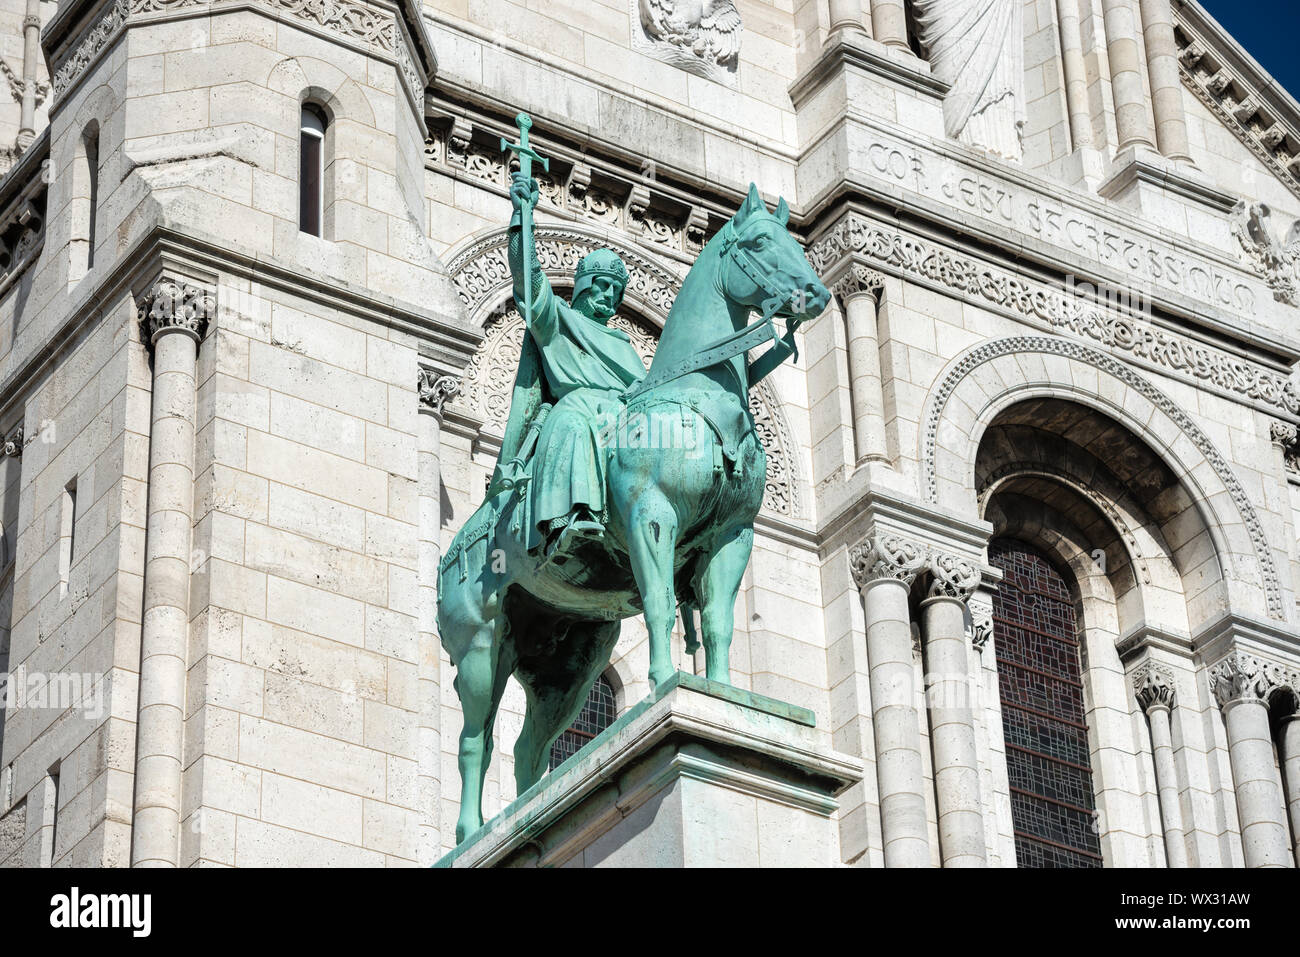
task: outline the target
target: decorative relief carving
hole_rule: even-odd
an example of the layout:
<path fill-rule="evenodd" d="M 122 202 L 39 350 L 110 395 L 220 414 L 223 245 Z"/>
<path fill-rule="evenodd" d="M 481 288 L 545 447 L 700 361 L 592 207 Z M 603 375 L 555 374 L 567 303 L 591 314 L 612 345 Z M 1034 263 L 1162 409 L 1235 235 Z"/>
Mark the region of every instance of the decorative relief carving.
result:
<path fill-rule="evenodd" d="M 393 57 L 413 95 L 421 94 L 422 89 L 417 70 L 406 49 L 405 38 L 391 13 L 351 0 L 259 0 L 262 4 L 284 14 L 338 34 L 348 39 L 372 46 Z M 204 0 L 117 0 L 105 8 L 99 19 L 63 51 L 54 71 L 53 86 L 55 97 L 61 96 L 112 41 L 125 23 L 132 15 L 170 11 L 201 4 Z"/>
<path fill-rule="evenodd" d="M 856 585 L 860 589 L 877 580 L 894 579 L 909 585 L 926 566 L 927 552 L 924 546 L 892 533 L 880 533 L 851 547 L 849 555 L 851 572 Z"/>
<path fill-rule="evenodd" d="M 1270 432 L 1272 442 L 1282 450 L 1285 469 L 1289 471 L 1300 473 L 1300 430 L 1295 425 L 1274 420 L 1271 425 Z"/>
<path fill-rule="evenodd" d="M 1294 306 L 1300 306 L 1296 284 L 1300 281 L 1300 220 L 1291 224 L 1284 242 L 1278 240 L 1272 228 L 1270 207 L 1262 203 L 1249 203 L 1241 199 L 1233 209 L 1232 230 L 1247 258 L 1256 271 L 1265 278 L 1276 300 Z"/>
<path fill-rule="evenodd" d="M 739 12 L 731 0 L 631 0 L 634 48 L 672 65 L 704 77 L 731 85 L 738 65 L 743 26 Z"/>
<path fill-rule="evenodd" d="M 855 263 L 843 276 L 831 284 L 830 289 L 833 295 L 845 303 L 859 296 L 867 295 L 878 305 L 884 292 L 884 277 L 878 272 L 860 264 Z"/>
<path fill-rule="evenodd" d="M 947 597 L 967 601 L 981 580 L 980 570 L 975 564 L 954 554 L 934 551 L 930 555 L 926 566 L 932 577 L 927 597 Z"/>
<path fill-rule="evenodd" d="M 1173 420 L 1208 462 L 1227 490 L 1242 519 L 1255 550 L 1270 617 L 1285 621 L 1281 590 L 1269 543 L 1254 507 L 1229 463 L 1186 412 L 1126 365 L 1113 357 L 1068 340 L 1035 336 L 1019 336 L 990 341 L 969 350 L 936 388 L 928 404 L 922 443 L 922 472 L 926 479 L 926 501 L 937 502 L 938 486 L 935 468 L 938 442 L 937 435 L 947 401 L 961 381 L 980 365 L 1004 355 L 1037 352 L 1063 356 L 1089 364 L 1129 385 Z"/>
<path fill-rule="evenodd" d="M 506 256 L 505 230 L 496 231 L 457 254 L 447 265 L 462 302 L 470 316 L 500 301 L 511 288 L 511 277 Z M 580 230 L 538 223 L 536 227 L 536 242 L 539 261 L 544 271 L 555 281 L 568 284 L 577 264 L 583 256 L 604 244 Z M 659 314 L 666 315 L 674 301 L 682 279 L 627 245 L 617 249 L 631 276 L 624 295 L 642 301 Z"/>
<path fill-rule="evenodd" d="M 968 605 L 971 615 L 971 638 L 973 647 L 978 651 L 982 652 L 993 635 L 993 610 L 990 603 L 971 601 Z"/>
<path fill-rule="evenodd" d="M 421 411 L 430 413 L 441 418 L 446 401 L 460 394 L 461 388 L 459 380 L 455 377 L 443 374 L 431 369 L 419 368 L 417 389 Z"/>
<path fill-rule="evenodd" d="M 171 331 L 180 331 L 192 336 L 199 342 L 204 337 L 208 322 L 216 315 L 216 300 L 214 291 L 180 278 L 164 276 L 152 285 L 137 304 L 137 313 L 147 343 L 152 344 L 161 334 Z"/>
<path fill-rule="evenodd" d="M 12 96 L 15 102 L 21 102 L 26 86 L 26 81 L 13 70 L 4 58 L 0 56 L 0 71 L 8 85 Z M 39 109 L 49 92 L 49 84 L 36 80 L 35 85 L 35 106 Z"/>
<path fill-rule="evenodd" d="M 1174 706 L 1176 697 L 1175 690 L 1174 675 L 1171 669 L 1161 664 L 1150 661 L 1145 661 L 1133 671 L 1132 678 L 1135 695 L 1144 712 L 1149 713 L 1155 706 L 1170 709 Z"/>
<path fill-rule="evenodd" d="M 689 207 L 656 191 L 653 182 L 619 181 L 604 173 L 600 183 L 593 182 L 593 171 L 586 163 L 575 162 L 563 173 L 563 162 L 552 162 L 550 174 L 534 168 L 541 202 L 603 226 L 619 230 L 646 243 L 691 254 L 699 252 L 712 233 L 709 214 L 700 207 Z M 425 144 L 425 155 L 431 162 L 461 170 L 505 193 L 508 185 L 512 162 L 487 142 L 473 142 L 473 126 L 461 117 L 443 118 L 440 128 L 434 128 Z"/>
<path fill-rule="evenodd" d="M 518 359 L 526 330 L 522 319 L 512 301 L 507 307 L 493 314 L 484 327 L 484 340 L 466 368 L 462 390 L 456 402 L 495 434 L 502 434 L 507 419 Z M 763 508 L 772 513 L 789 516 L 798 515 L 797 480 L 794 463 L 796 454 L 785 419 L 775 411 L 777 400 L 769 382 L 764 381 L 750 392 L 750 411 L 755 421 L 755 427 L 767 458 L 767 473 Z M 647 323 L 616 314 L 609 324 L 627 333 L 647 369 L 658 342 L 657 332 Z"/>
<path fill-rule="evenodd" d="M 1176 31 L 1176 39 L 1180 47 L 1179 62 L 1182 81 L 1237 139 L 1245 146 L 1293 193 L 1300 197 L 1300 136 L 1294 125 L 1294 117 L 1275 117 L 1267 114 L 1259 96 L 1245 77 L 1235 75 L 1220 62 L 1203 39 L 1198 38 L 1190 25 L 1180 22 Z M 1240 98 L 1233 96 L 1233 91 L 1241 91 Z"/>
<path fill-rule="evenodd" d="M 1068 295 L 1047 285 L 1016 277 L 972 259 L 886 229 L 856 215 L 848 215 L 811 247 L 808 258 L 818 272 L 825 274 L 843 257 L 858 253 L 1022 315 L 1048 323 L 1054 330 L 1097 343 L 1112 351 L 1147 361 L 1194 383 L 1206 383 L 1300 415 L 1300 394 L 1294 381 L 1265 368 L 1167 332 L 1113 308 L 1102 308 L 1091 301 Z"/>
<path fill-rule="evenodd" d="M 1267 703 L 1273 693 L 1282 689 L 1294 690 L 1297 686 L 1296 675 L 1281 664 L 1239 651 L 1234 651 L 1213 666 L 1208 674 L 1211 689 L 1220 707 L 1239 700 L 1255 700 Z"/>
<path fill-rule="evenodd" d="M 14 199 L 0 214 L 0 290 L 4 289 L 33 262 L 44 241 L 45 233 L 45 212 L 49 185 L 45 182 L 44 167 L 37 164 L 29 168 L 33 171 L 30 180 L 25 184 Z"/>

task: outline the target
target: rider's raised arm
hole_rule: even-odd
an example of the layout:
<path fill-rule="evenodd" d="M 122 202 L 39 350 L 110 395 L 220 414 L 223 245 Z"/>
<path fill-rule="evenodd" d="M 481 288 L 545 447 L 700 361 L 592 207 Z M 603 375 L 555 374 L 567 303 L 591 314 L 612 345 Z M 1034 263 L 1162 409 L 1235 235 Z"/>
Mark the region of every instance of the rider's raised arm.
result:
<path fill-rule="evenodd" d="M 521 221 L 520 206 L 525 202 L 535 205 L 537 198 L 536 181 L 526 183 L 517 175 L 510 192 L 514 211 L 508 232 L 508 260 L 512 275 L 514 300 L 527 321 L 531 311 L 529 329 L 540 345 L 545 345 L 553 335 L 557 325 L 556 298 L 550 284 L 541 267 L 532 235 L 525 237 Z M 526 292 L 524 286 L 524 256 L 529 258 L 529 274 L 532 289 Z M 531 310 L 525 304 L 531 300 Z"/>

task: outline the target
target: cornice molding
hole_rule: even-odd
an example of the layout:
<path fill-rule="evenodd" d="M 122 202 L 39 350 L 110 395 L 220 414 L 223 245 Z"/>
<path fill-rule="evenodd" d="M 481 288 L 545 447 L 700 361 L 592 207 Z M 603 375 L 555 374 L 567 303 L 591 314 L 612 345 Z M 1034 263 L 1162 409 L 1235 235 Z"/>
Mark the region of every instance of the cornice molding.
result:
<path fill-rule="evenodd" d="M 1295 195 L 1300 196 L 1300 105 L 1194 0 L 1179 0 L 1174 5 L 1180 73 L 1184 84 L 1219 120 L 1246 147 Z"/>
<path fill-rule="evenodd" d="M 1259 404 L 1274 415 L 1280 411 L 1300 418 L 1300 390 L 1295 379 L 1241 356 L 1210 347 L 1160 327 L 1117 305 L 1103 307 L 1090 299 L 1070 295 L 1046 282 L 1031 279 L 876 222 L 850 210 L 810 245 L 808 258 L 820 275 L 835 275 L 844 259 L 863 258 L 908 278 L 941 285 L 981 305 L 991 306 L 1059 333 L 1189 382 Z"/>
<path fill-rule="evenodd" d="M 131 23 L 139 20 L 152 22 L 173 17 L 201 16 L 244 9 L 259 11 L 392 60 L 402 78 L 402 84 L 417 114 L 423 121 L 424 92 L 438 65 L 420 13 L 403 0 L 396 5 L 378 0 L 166 0 L 109 0 L 73 2 L 63 4 L 44 30 L 42 42 L 51 71 L 54 110 Z"/>

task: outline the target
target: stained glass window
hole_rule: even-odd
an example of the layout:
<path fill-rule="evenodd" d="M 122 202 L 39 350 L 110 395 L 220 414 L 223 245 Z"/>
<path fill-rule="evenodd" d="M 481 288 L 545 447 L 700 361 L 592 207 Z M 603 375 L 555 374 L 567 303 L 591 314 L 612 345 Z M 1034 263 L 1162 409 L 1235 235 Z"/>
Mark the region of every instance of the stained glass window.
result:
<path fill-rule="evenodd" d="M 1041 551 L 1018 541 L 1003 539 L 990 543 L 990 560 L 1005 576 L 994 598 L 993 620 L 1017 859 L 1020 867 L 1098 867 L 1102 864 L 1083 700 L 1078 628 L 1074 605 L 1065 580 Z"/>
<path fill-rule="evenodd" d="M 615 696 L 610 683 L 602 674 L 593 686 L 581 711 L 573 724 L 558 737 L 552 746 L 549 769 L 553 770 L 570 757 L 612 724 L 616 716 Z"/>

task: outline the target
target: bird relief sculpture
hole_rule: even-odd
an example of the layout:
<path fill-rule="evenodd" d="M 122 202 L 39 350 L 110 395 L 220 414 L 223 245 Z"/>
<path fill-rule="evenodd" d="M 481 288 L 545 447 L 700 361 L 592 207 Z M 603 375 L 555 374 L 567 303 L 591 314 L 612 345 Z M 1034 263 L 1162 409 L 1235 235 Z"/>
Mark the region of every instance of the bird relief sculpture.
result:
<path fill-rule="evenodd" d="M 732 0 L 632 0 L 633 48 L 664 62 L 714 81 L 734 86 L 743 28 L 739 12 Z"/>
<path fill-rule="evenodd" d="M 1232 231 L 1242 248 L 1245 260 L 1256 273 L 1265 279 L 1273 291 L 1275 300 L 1294 306 L 1300 306 L 1300 297 L 1297 292 L 1297 283 L 1300 279 L 1300 221 L 1293 222 L 1287 233 L 1285 241 L 1279 240 L 1272 227 L 1270 207 L 1263 203 L 1249 203 L 1243 199 L 1236 204 L 1232 213 Z"/>

